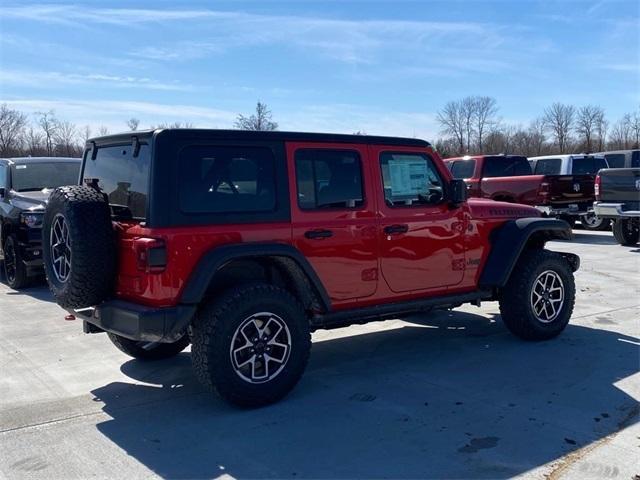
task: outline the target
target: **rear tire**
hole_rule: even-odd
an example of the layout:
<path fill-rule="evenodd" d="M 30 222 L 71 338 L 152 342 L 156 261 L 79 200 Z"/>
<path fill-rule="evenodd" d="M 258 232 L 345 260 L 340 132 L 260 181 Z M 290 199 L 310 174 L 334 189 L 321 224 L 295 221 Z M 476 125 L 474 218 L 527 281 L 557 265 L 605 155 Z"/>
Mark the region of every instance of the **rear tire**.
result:
<path fill-rule="evenodd" d="M 58 188 L 51 194 L 43 220 L 43 256 L 45 271 L 50 288 L 58 304 L 66 308 L 82 308 L 97 305 L 110 296 L 114 282 L 116 266 L 115 234 L 112 226 L 110 208 L 104 195 L 96 189 L 84 186 L 67 186 Z"/>
<path fill-rule="evenodd" d="M 144 360 L 159 360 L 173 357 L 183 351 L 190 343 L 189 336 L 185 333 L 180 339 L 175 342 L 171 343 L 145 342 L 132 340 L 112 333 L 108 333 L 108 337 L 117 348 L 124 353 L 134 358 Z"/>
<path fill-rule="evenodd" d="M 499 293 L 499 305 L 503 322 L 513 334 L 525 340 L 546 340 L 559 335 L 567 326 L 573 311 L 575 299 L 575 285 L 573 273 L 567 260 L 560 254 L 541 249 L 524 252 L 515 267 L 507 284 Z"/>
<path fill-rule="evenodd" d="M 8 286 L 15 290 L 19 290 L 29 285 L 29 279 L 26 267 L 22 260 L 18 243 L 13 235 L 8 235 L 3 246 L 4 258 L 3 265 L 5 278 Z"/>
<path fill-rule="evenodd" d="M 616 240 L 620 245 L 627 246 L 635 246 L 640 240 L 640 219 L 615 219 L 613 226 L 613 234 Z"/>
<path fill-rule="evenodd" d="M 258 407 L 278 401 L 291 391 L 300 379 L 307 365 L 311 346 L 309 326 L 303 307 L 288 291 L 272 285 L 257 284 L 236 287 L 205 303 L 198 312 L 192 327 L 192 360 L 196 375 L 202 384 L 218 393 L 226 401 L 242 407 Z"/>
<path fill-rule="evenodd" d="M 598 217 L 594 213 L 590 213 L 580 217 L 581 224 L 583 228 L 587 230 L 598 231 L 605 231 L 609 229 L 611 224 L 610 220 Z"/>

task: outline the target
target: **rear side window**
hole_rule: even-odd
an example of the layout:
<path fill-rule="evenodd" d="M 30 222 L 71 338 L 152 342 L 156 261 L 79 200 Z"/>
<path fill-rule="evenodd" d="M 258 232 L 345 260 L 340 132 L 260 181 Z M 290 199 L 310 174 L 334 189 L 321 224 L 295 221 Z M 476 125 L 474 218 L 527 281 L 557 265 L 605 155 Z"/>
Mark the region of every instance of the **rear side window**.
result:
<path fill-rule="evenodd" d="M 606 160 L 610 168 L 624 168 L 625 164 L 625 155 L 623 154 L 609 154 L 605 155 Z"/>
<path fill-rule="evenodd" d="M 474 171 L 475 171 L 476 161 L 474 160 L 461 160 L 452 162 L 451 171 L 454 178 L 461 179 L 467 179 L 473 177 Z"/>
<path fill-rule="evenodd" d="M 301 149 L 296 151 L 295 157 L 298 204 L 300 208 L 306 210 L 336 208 L 357 208 L 362 206 L 364 202 L 362 182 L 362 170 L 360 157 L 357 152 L 345 150 L 323 150 Z"/>
<path fill-rule="evenodd" d="M 383 181 L 384 194 L 386 204 L 391 207 L 431 205 L 440 203 L 444 197 L 443 181 L 431 158 L 424 154 L 412 153 L 392 153 L 386 152 L 381 154 L 380 159 Z"/>
<path fill-rule="evenodd" d="M 562 160 L 559 158 L 554 158 L 552 159 L 541 159 L 536 161 L 534 173 L 542 175 L 559 175 L 561 171 Z"/>
<path fill-rule="evenodd" d="M 271 149 L 264 147 L 230 146 L 191 146 L 182 150 L 179 155 L 180 174 L 179 187 L 179 199 L 180 209 L 186 213 L 196 213 L 259 212 L 272 211 L 276 209 L 275 160 Z"/>
<path fill-rule="evenodd" d="M 631 168 L 640 168 L 640 151 L 633 151 L 632 154 Z"/>
<path fill-rule="evenodd" d="M 585 157 L 583 158 L 574 158 L 572 162 L 572 174 L 577 175 L 591 174 L 595 175 L 600 169 L 603 169 L 608 167 L 607 163 L 605 159 L 601 157 Z"/>
<path fill-rule="evenodd" d="M 137 157 L 132 157 L 132 145 L 112 146 L 98 148 L 95 159 L 91 159 L 91 151 L 87 152 L 84 166 L 83 177 L 85 183 L 89 180 L 95 181 L 102 192 L 107 194 L 110 205 L 124 208 L 133 218 L 144 220 L 146 216 L 146 209 L 149 179 L 150 159 L 150 151 L 148 145 L 142 143 Z"/>
<path fill-rule="evenodd" d="M 7 178 L 7 167 L 3 165 L 0 165 L 0 188 L 6 188 L 7 186 L 6 182 Z"/>
<path fill-rule="evenodd" d="M 531 167 L 526 157 L 520 157 L 512 156 L 508 157 L 500 156 L 498 157 L 485 157 L 484 162 L 483 177 L 501 177 L 518 176 L 531 175 L 532 173 Z"/>

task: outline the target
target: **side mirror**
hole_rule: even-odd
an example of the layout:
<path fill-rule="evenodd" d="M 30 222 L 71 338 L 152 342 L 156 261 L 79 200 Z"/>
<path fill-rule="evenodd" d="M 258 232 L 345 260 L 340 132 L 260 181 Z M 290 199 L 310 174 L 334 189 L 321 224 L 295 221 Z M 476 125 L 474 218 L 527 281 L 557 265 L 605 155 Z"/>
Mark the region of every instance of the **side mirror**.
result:
<path fill-rule="evenodd" d="M 458 206 L 466 201 L 468 197 L 467 192 L 467 186 L 464 180 L 459 179 L 455 179 L 450 182 L 449 187 L 449 199 L 450 203 L 454 206 Z"/>

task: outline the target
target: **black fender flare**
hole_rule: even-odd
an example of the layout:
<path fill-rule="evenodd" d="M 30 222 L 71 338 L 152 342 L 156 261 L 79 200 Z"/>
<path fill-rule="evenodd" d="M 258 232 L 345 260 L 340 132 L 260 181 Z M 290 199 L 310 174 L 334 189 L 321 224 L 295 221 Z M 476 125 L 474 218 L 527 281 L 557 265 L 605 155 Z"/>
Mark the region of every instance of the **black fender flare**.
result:
<path fill-rule="evenodd" d="M 546 241 L 556 239 L 571 240 L 573 236 L 571 228 L 568 223 L 563 220 L 543 218 L 522 218 L 508 221 L 491 234 L 491 250 L 480 277 L 479 287 L 503 287 L 507 282 L 521 254 L 532 237 L 543 247 Z M 568 258 L 568 260 L 577 270 L 579 263 L 578 257 L 574 255 L 575 259 Z"/>
<path fill-rule="evenodd" d="M 219 269 L 233 260 L 245 258 L 273 257 L 285 259 L 295 262 L 296 266 L 300 268 L 314 289 L 323 309 L 329 312 L 331 305 L 330 299 L 319 277 L 309 262 L 299 250 L 290 245 L 274 243 L 244 243 L 215 247 L 203 255 L 188 280 L 181 294 L 180 304 L 197 304 L 203 299 L 210 283 Z"/>

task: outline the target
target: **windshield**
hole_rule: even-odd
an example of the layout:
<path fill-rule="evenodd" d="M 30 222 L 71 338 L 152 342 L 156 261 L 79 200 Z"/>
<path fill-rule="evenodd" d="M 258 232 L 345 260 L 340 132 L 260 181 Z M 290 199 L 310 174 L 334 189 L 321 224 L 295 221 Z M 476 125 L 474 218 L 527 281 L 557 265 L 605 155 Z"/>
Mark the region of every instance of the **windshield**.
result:
<path fill-rule="evenodd" d="M 592 174 L 594 175 L 601 169 L 609 168 L 606 161 L 603 157 L 584 157 L 582 158 L 573 158 L 572 165 L 572 174 L 576 175 L 587 174 Z"/>
<path fill-rule="evenodd" d="M 54 188 L 67 185 L 76 185 L 78 181 L 80 166 L 80 162 L 75 163 L 69 162 L 57 162 L 35 163 L 31 163 L 15 164 L 11 166 L 11 179 L 12 189 L 18 192 L 37 191 L 47 188 Z"/>
<path fill-rule="evenodd" d="M 89 179 L 96 181 L 100 190 L 108 195 L 109 203 L 113 206 L 125 207 L 133 218 L 142 220 L 146 219 L 146 208 L 148 188 L 150 158 L 148 145 L 142 143 L 138 156 L 132 157 L 132 145 L 103 147 L 98 149 L 95 160 L 91 160 L 90 151 L 86 158 L 83 175 L 83 182 L 87 183 Z"/>

